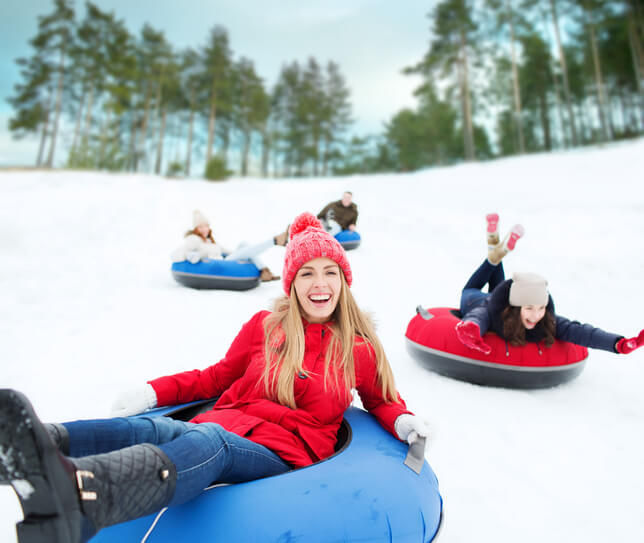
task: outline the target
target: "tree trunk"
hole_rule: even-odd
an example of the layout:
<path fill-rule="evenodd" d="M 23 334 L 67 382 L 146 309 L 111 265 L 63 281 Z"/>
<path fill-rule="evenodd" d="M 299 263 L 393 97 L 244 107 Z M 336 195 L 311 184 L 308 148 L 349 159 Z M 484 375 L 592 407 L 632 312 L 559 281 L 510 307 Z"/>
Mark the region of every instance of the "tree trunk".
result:
<path fill-rule="evenodd" d="M 579 141 L 582 146 L 586 141 L 595 141 L 592 137 L 593 132 L 592 127 L 592 123 L 590 119 L 590 112 L 588 108 L 580 107 L 576 114 L 576 118 L 579 119 Z"/>
<path fill-rule="evenodd" d="M 566 107 L 568 112 L 573 146 L 578 146 L 578 140 L 575 119 L 573 110 L 567 71 L 567 65 L 559 31 L 558 21 L 555 0 L 550 0 L 552 16 L 560 62 L 562 70 L 562 74 L 564 86 L 564 91 L 566 103 Z"/>
<path fill-rule="evenodd" d="M 639 76 L 637 81 L 638 89 L 642 90 L 642 79 L 644 76 L 644 53 L 640 36 L 640 32 L 644 35 L 644 14 L 639 12 L 638 6 L 637 2 L 630 2 L 630 13 L 627 13 L 629 39 L 633 60 L 635 64 L 635 73 Z M 638 32 L 638 21 L 643 26 Z"/>
<path fill-rule="evenodd" d="M 322 157 L 322 174 L 324 177 L 328 176 L 329 168 L 329 161 L 330 147 L 331 147 L 328 134 L 324 138 L 324 149 Z"/>
<path fill-rule="evenodd" d="M 625 91 L 622 87 L 619 92 L 620 111 L 622 119 L 622 129 L 624 135 L 628 132 L 628 121 L 627 106 L 625 96 Z"/>
<path fill-rule="evenodd" d="M 510 34 L 511 56 L 513 77 L 514 97 L 515 112 L 514 114 L 517 133 L 518 134 L 519 150 L 521 154 L 525 153 L 525 145 L 522 120 L 522 111 L 520 91 L 519 77 L 515 51 L 515 36 L 513 12 L 511 1 L 507 0 L 507 7 L 510 29 Z"/>
<path fill-rule="evenodd" d="M 158 134 L 161 130 L 161 126 L 160 113 L 163 109 L 162 101 L 163 97 L 162 93 L 163 89 L 164 75 L 164 68 L 162 68 L 159 79 L 157 82 L 156 90 L 156 94 L 154 104 L 154 111 L 152 117 L 155 120 L 153 128 L 152 126 L 151 140 L 154 141 L 156 137 L 158 142 Z M 155 162 L 155 171 L 156 169 L 156 160 Z"/>
<path fill-rule="evenodd" d="M 100 140 L 99 151 L 97 161 L 97 165 L 100 169 L 105 167 L 105 151 L 107 144 L 107 139 L 110 128 L 111 116 L 111 110 L 107 108 L 107 110 L 103 127 L 100 132 Z"/>
<path fill-rule="evenodd" d="M 137 163 L 137 158 L 136 135 L 137 119 L 135 118 L 135 114 L 131 112 L 130 136 L 129 167 L 130 171 L 136 171 Z"/>
<path fill-rule="evenodd" d="M 206 152 L 206 163 L 207 165 L 212 156 L 215 132 L 216 116 L 217 110 L 216 106 L 217 96 L 215 88 L 215 81 L 213 81 L 213 86 L 210 106 L 210 110 L 208 130 L 208 140 Z"/>
<path fill-rule="evenodd" d="M 265 123 L 261 128 L 262 145 L 261 158 L 261 176 L 265 178 L 269 178 L 269 167 L 271 144 L 270 137 Z"/>
<path fill-rule="evenodd" d="M 555 94 L 556 106 L 558 117 L 562 138 L 564 148 L 568 148 L 570 145 L 570 141 L 567 130 L 563 112 L 563 107 L 560 89 L 559 84 L 555 73 L 554 80 Z"/>
<path fill-rule="evenodd" d="M 312 145 L 313 157 L 313 173 L 314 177 L 318 177 L 319 159 L 319 146 L 320 138 L 316 128 L 313 134 L 312 140 L 313 139 Z"/>
<path fill-rule="evenodd" d="M 609 128 L 610 133 L 614 139 L 616 131 L 614 119 L 614 108 L 612 105 L 613 99 L 612 101 L 609 95 L 607 102 L 608 105 L 607 110 L 607 121 Z"/>
<path fill-rule="evenodd" d="M 161 124 L 158 139 L 157 150 L 157 154 L 155 168 L 155 174 L 159 176 L 161 172 L 163 153 L 163 149 L 165 136 L 166 120 L 166 110 L 164 107 L 161 112 Z"/>
<path fill-rule="evenodd" d="M 36 167 L 41 167 L 43 162 L 43 158 L 46 140 L 48 134 L 49 124 L 49 120 L 51 105 L 52 95 L 51 90 L 48 94 L 47 101 L 45 107 L 43 111 L 43 117 L 41 133 L 39 148 L 36 163 Z"/>
<path fill-rule="evenodd" d="M 80 129 L 82 116 L 86 98 L 86 93 L 84 89 L 81 97 L 80 104 L 76 116 L 74 132 L 72 143 L 70 151 L 70 156 L 72 160 L 75 160 L 76 150 L 80 134 Z"/>
<path fill-rule="evenodd" d="M 593 59 L 595 82 L 597 93 L 599 118 L 600 118 L 602 141 L 608 141 L 609 137 L 605 114 L 606 101 L 605 99 L 603 81 L 600 62 L 599 58 L 594 24 L 588 22 L 588 27 L 590 31 L 590 37 Z"/>
<path fill-rule="evenodd" d="M 144 105 L 144 113 L 141 125 L 141 128 L 139 136 L 139 142 L 135 156 L 134 171 L 138 171 L 139 159 L 145 157 L 145 141 L 147 137 L 147 129 L 149 118 L 151 95 L 149 87 L 147 88 Z"/>
<path fill-rule="evenodd" d="M 240 173 L 242 177 L 248 176 L 248 160 L 250 148 L 251 132 L 249 128 L 245 127 L 243 131 L 243 144 L 241 156 Z"/>
<path fill-rule="evenodd" d="M 629 108 L 631 120 L 631 124 L 633 132 L 636 133 L 640 131 L 640 119 L 638 114 L 639 112 L 639 95 L 631 93 L 629 93 L 629 101 L 630 103 Z"/>
<path fill-rule="evenodd" d="M 540 116 L 543 134 L 543 144 L 544 148 L 548 151 L 552 151 L 552 146 L 550 130 L 550 126 L 549 111 L 546 94 L 542 92 L 539 96 L 540 110 Z"/>
<path fill-rule="evenodd" d="M 62 97 L 64 77 L 64 72 L 65 50 L 62 48 L 59 69 L 59 75 L 56 94 L 55 109 L 54 119 L 50 144 L 46 166 L 50 168 L 53 167 L 53 164 L 60 114 L 62 107 Z"/>
<path fill-rule="evenodd" d="M 190 176 L 191 163 L 192 149 L 193 131 L 194 123 L 194 111 L 191 106 L 189 117 L 188 126 L 187 147 L 185 165 L 184 169 L 185 171 L 185 176 L 188 177 Z"/>
<path fill-rule="evenodd" d="M 461 98 L 463 119 L 464 141 L 466 160 L 471 161 L 475 160 L 471 107 L 470 93 L 469 89 L 467 63 L 466 42 L 464 30 L 461 30 L 461 44 L 460 59 L 461 71 L 460 75 L 461 85 Z"/>
<path fill-rule="evenodd" d="M 93 82 L 90 87 L 88 103 L 82 136 L 82 141 L 81 145 L 82 149 L 86 149 L 88 144 L 89 135 L 91 130 L 91 124 L 93 116 L 93 104 L 95 88 Z"/>
<path fill-rule="evenodd" d="M 563 149 L 568 147 L 567 133 L 563 117 L 559 85 L 557 79 L 557 74 L 552 70 L 552 80 L 555 96 L 555 108 L 557 113 L 557 117 L 561 134 Z M 546 36 L 546 40 L 549 48 L 552 48 L 551 35 L 548 31 L 549 26 L 548 21 L 548 14 L 545 8 L 540 12 L 544 23 L 544 31 Z"/>
<path fill-rule="evenodd" d="M 637 89 L 639 96 L 640 121 L 644 124 L 644 89 L 642 83 L 644 75 L 644 53 L 641 48 L 637 33 L 635 22 L 632 17 L 629 17 L 628 23 L 629 41 L 631 49 L 631 53 L 633 61 L 634 71 L 636 77 Z"/>
<path fill-rule="evenodd" d="M 222 136 L 222 150 L 221 155 L 225 158 L 227 163 L 228 152 L 230 145 L 230 127 L 228 123 L 224 124 L 224 128 Z"/>

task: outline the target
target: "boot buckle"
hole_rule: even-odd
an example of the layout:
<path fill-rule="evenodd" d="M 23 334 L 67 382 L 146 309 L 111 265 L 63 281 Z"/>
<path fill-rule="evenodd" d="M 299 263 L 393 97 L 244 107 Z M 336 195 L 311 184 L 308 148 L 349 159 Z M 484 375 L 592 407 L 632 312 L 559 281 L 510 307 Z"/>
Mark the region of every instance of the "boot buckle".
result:
<path fill-rule="evenodd" d="M 88 501 L 93 501 L 97 500 L 97 494 L 96 492 L 84 490 L 83 481 L 83 477 L 94 479 L 94 475 L 92 472 L 85 470 L 77 470 L 76 473 L 77 486 L 78 488 L 81 500 Z"/>

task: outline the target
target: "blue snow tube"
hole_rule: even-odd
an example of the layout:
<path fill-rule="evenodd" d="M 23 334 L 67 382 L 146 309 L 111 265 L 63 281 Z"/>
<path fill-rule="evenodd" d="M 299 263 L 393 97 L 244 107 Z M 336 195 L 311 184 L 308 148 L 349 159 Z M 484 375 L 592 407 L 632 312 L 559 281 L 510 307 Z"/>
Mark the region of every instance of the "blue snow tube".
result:
<path fill-rule="evenodd" d="M 340 243 L 343 246 L 345 250 L 349 250 L 357 248 L 361 242 L 361 238 L 360 234 L 356 231 L 347 230 L 343 230 L 334 236 Z"/>
<path fill-rule="evenodd" d="M 244 483 L 212 486 L 188 503 L 145 517 L 104 529 L 92 539 L 92 543 L 173 543 L 181 541 L 194 543 L 233 542 L 295 542 L 318 543 L 360 541 L 376 542 L 429 543 L 436 536 L 442 520 L 442 501 L 436 476 L 425 460 L 419 475 L 403 464 L 409 447 L 393 437 L 370 415 L 361 409 L 348 408 L 338 438 L 340 449 L 330 458 L 307 467 L 271 477 Z"/>
<path fill-rule="evenodd" d="M 185 286 L 198 289 L 215 289 L 246 290 L 256 287 L 259 283 L 260 272 L 254 264 L 248 261 L 228 260 L 217 259 L 213 260 L 200 261 L 194 264 L 187 261 L 176 262 L 172 264 L 172 275 L 177 282 Z"/>

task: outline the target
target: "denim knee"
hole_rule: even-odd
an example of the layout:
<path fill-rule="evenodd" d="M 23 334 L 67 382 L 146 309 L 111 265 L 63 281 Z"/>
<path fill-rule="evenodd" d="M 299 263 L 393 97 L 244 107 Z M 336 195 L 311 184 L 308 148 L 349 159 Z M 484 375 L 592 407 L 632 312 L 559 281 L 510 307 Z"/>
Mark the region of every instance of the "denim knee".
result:
<path fill-rule="evenodd" d="M 177 420 L 167 417 L 157 417 L 144 416 L 128 419 L 131 424 L 136 437 L 137 443 L 145 442 L 155 444 L 163 444 L 175 439 L 191 429 L 196 424 Z"/>
<path fill-rule="evenodd" d="M 461 318 L 475 307 L 483 303 L 483 302 L 489 295 L 486 293 L 482 292 L 478 289 L 470 288 L 464 288 L 462 292 L 460 303 Z"/>

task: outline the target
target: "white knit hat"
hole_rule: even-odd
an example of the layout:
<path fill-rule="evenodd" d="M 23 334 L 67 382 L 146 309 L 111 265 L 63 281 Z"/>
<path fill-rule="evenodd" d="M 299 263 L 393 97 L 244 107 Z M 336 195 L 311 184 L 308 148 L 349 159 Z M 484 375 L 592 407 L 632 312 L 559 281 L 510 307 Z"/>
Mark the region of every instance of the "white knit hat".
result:
<path fill-rule="evenodd" d="M 512 277 L 513 281 L 510 287 L 509 299 L 510 306 L 547 305 L 548 299 L 547 280 L 539 275 L 532 273 L 514 273 Z"/>
<path fill-rule="evenodd" d="M 193 229 L 197 227 L 202 224 L 210 225 L 208 220 L 205 216 L 200 210 L 197 209 L 193 211 L 192 224 Z"/>

